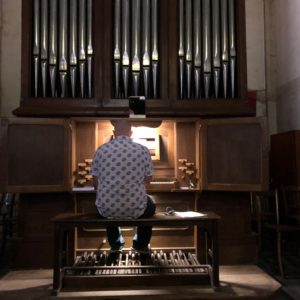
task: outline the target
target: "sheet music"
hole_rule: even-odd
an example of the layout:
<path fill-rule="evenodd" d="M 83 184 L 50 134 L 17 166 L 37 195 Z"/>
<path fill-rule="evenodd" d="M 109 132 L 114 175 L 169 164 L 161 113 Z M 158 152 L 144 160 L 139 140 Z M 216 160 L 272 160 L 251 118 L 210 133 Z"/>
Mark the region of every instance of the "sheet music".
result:
<path fill-rule="evenodd" d="M 198 212 L 192 211 L 185 211 L 181 212 L 175 211 L 174 215 L 177 216 L 184 218 L 201 217 L 206 216 L 206 214 Z"/>
<path fill-rule="evenodd" d="M 72 191 L 95 191 L 94 187 L 90 186 L 86 186 L 84 187 L 74 187 L 73 186 Z"/>

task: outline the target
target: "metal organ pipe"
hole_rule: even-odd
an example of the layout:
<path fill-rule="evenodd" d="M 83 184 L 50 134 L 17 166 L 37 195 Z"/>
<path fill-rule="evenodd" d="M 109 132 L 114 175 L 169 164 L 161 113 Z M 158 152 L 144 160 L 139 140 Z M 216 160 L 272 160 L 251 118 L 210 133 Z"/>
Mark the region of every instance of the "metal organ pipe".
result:
<path fill-rule="evenodd" d="M 180 92 L 180 98 L 182 99 L 184 96 L 184 52 L 185 54 L 184 47 L 184 0 L 179 0 L 179 48 L 178 52 L 179 60 L 179 78 L 180 84 L 179 82 Z"/>
<path fill-rule="evenodd" d="M 235 95 L 235 79 L 236 51 L 235 29 L 235 21 L 234 0 L 229 0 L 229 35 L 230 55 L 230 63 L 231 91 L 231 95 L 233 99 Z"/>
<path fill-rule="evenodd" d="M 57 65 L 57 36 L 58 32 L 57 31 L 57 14 L 58 16 L 57 0 L 50 0 L 50 10 L 49 31 L 49 68 L 50 78 L 51 92 L 51 96 L 54 97 L 56 96 L 56 87 Z"/>
<path fill-rule="evenodd" d="M 68 66 L 67 61 L 67 42 L 68 44 L 67 33 L 68 29 L 67 27 L 68 23 L 67 0 L 60 0 L 60 4 L 59 23 L 60 24 L 59 29 L 59 71 L 60 75 L 61 93 L 61 97 L 65 97 L 66 93 L 66 79 Z"/>
<path fill-rule="evenodd" d="M 201 39 L 201 0 L 194 0 L 193 6 L 194 18 L 194 25 L 193 23 L 194 29 L 194 72 L 195 92 L 195 98 L 200 98 L 201 94 L 201 70 L 202 60 Z"/>
<path fill-rule="evenodd" d="M 222 0 L 221 3 L 221 38 L 222 58 L 222 64 L 223 84 L 223 98 L 227 98 L 228 75 L 228 67 L 229 55 L 228 28 L 228 0 Z"/>
<path fill-rule="evenodd" d="M 131 62 L 133 87 L 133 93 L 136 97 L 139 93 L 139 89 L 140 69 L 140 0 L 132 0 L 132 54 L 132 58 Z"/>
<path fill-rule="evenodd" d="M 69 94 L 74 98 L 78 93 L 82 97 L 92 97 L 92 61 L 94 52 L 93 45 L 93 0 L 33 0 L 33 46 L 32 50 L 34 79 L 33 91 L 34 97 L 47 97 L 48 90 L 51 97 L 65 97 Z M 218 97 L 234 98 L 237 92 L 236 83 L 236 68 L 237 58 L 235 12 L 235 0 L 178 0 L 178 30 L 179 95 L 181 99 Z M 158 97 L 158 71 L 159 57 L 158 30 L 158 0 L 114 0 L 113 41 L 114 89 L 114 98 L 127 98 L 131 95 L 141 95 Z M 57 89 L 57 82 L 61 83 Z M 205 93 L 202 97 L 202 88 Z"/>
<path fill-rule="evenodd" d="M 39 15 L 40 8 L 40 4 L 39 0 L 34 0 L 34 9 L 33 24 L 34 22 L 33 29 L 33 54 L 34 74 L 34 94 L 36 98 L 38 95 L 38 89 L 39 69 L 39 65 L 40 45 L 40 13 Z"/>
<path fill-rule="evenodd" d="M 143 50 L 142 48 L 143 53 L 142 60 L 143 69 L 144 89 L 145 95 L 147 99 L 148 97 L 149 85 L 149 79 L 150 57 L 150 0 L 143 0 L 142 4 L 143 16 L 143 27 L 142 40 Z"/>
<path fill-rule="evenodd" d="M 203 64 L 204 80 L 204 84 L 205 98 L 209 98 L 209 94 L 211 75 L 211 25 L 210 27 L 211 20 L 210 13 L 211 15 L 210 0 L 204 0 L 202 1 L 203 21 L 203 36 L 202 34 L 203 40 Z"/>
<path fill-rule="evenodd" d="M 152 12 L 151 16 L 152 20 L 151 25 L 152 36 L 151 34 L 152 40 L 151 44 L 152 46 L 152 72 L 153 92 L 153 98 L 157 98 L 157 86 L 158 66 L 159 59 L 158 48 L 158 24 L 157 26 L 158 20 L 158 5 L 157 0 L 152 0 L 152 8 L 151 6 Z"/>
<path fill-rule="evenodd" d="M 208 98 L 212 97 L 219 98 L 221 93 L 224 98 L 228 98 L 229 74 L 229 67 L 230 69 L 231 96 L 235 97 L 236 59 L 235 5 L 235 0 L 178 0 L 178 32 L 178 52 L 179 74 L 179 97 L 189 99 L 193 97 L 197 99 L 201 98 L 202 80 L 203 80 L 204 97 Z M 224 90 L 220 91 L 220 82 Z M 193 79 L 190 73 L 193 68 Z M 210 82 L 213 77 L 213 83 Z"/>
<path fill-rule="evenodd" d="M 185 0 L 185 24 L 186 50 L 185 54 L 186 64 L 186 73 L 187 81 L 186 79 L 187 87 L 187 98 L 191 98 L 191 84 L 192 64 L 192 1 L 190 0 Z"/>
<path fill-rule="evenodd" d="M 214 85 L 215 97 L 218 98 L 219 94 L 220 71 L 221 63 L 220 42 L 220 4 L 219 0 L 212 0 L 212 28 L 213 36 L 212 40 L 213 50 L 213 69 Z"/>
<path fill-rule="evenodd" d="M 41 3 L 41 65 L 42 81 L 42 85 L 43 97 L 46 97 L 46 93 L 47 83 L 46 81 L 47 77 L 48 53 L 48 0 L 42 0 Z"/>
<path fill-rule="evenodd" d="M 93 16 L 93 0 L 87 0 L 87 62 L 88 90 L 87 94 L 90 99 L 92 96 L 92 68 L 93 48 L 92 32 Z"/>
<path fill-rule="evenodd" d="M 115 83 L 113 93 L 115 98 L 127 98 L 131 95 L 144 95 L 147 99 L 150 95 L 157 99 L 158 91 L 158 65 L 159 61 L 158 42 L 158 0 L 114 0 L 114 29 L 113 51 L 114 79 Z"/>
<path fill-rule="evenodd" d="M 81 97 L 85 97 L 85 77 L 86 57 L 86 0 L 79 0 L 79 62 L 80 82 L 80 91 Z"/>
<path fill-rule="evenodd" d="M 120 25 L 121 19 L 121 0 L 115 0 L 114 3 L 114 56 L 114 68 L 115 80 L 114 78 L 115 84 L 115 97 L 118 98 L 119 96 L 120 90 L 119 92 L 120 86 L 120 69 L 121 49 L 121 23 Z"/>
<path fill-rule="evenodd" d="M 38 97 L 40 92 L 43 97 L 47 97 L 48 89 L 50 97 L 57 97 L 58 91 L 63 98 L 68 96 L 69 92 L 72 97 L 76 97 L 79 89 L 81 97 L 87 96 L 92 97 L 92 58 L 93 54 L 92 33 L 92 10 L 93 0 L 33 0 L 33 48 L 32 52 L 33 56 L 34 80 L 34 96 Z M 80 88 L 77 88 L 76 82 L 78 66 L 80 70 Z M 58 90 L 56 83 L 60 81 L 60 86 Z M 87 62 L 87 72 L 84 70 Z M 48 67 L 49 69 L 49 74 L 47 77 Z M 41 92 L 38 90 L 41 85 Z M 87 91 L 84 90 L 87 85 Z"/>
<path fill-rule="evenodd" d="M 76 83 L 77 63 L 77 51 L 78 47 L 77 38 L 78 40 L 77 24 L 78 20 L 77 19 L 77 0 L 70 0 L 70 32 L 69 55 L 70 71 L 71 87 L 72 97 L 75 97 L 76 87 Z"/>
<path fill-rule="evenodd" d="M 129 10 L 129 0 L 122 0 L 122 67 L 123 77 L 124 93 L 124 97 L 127 98 L 128 96 L 129 74 L 130 55 L 129 44 L 130 40 L 129 31 L 130 22 L 129 24 L 130 19 Z"/>

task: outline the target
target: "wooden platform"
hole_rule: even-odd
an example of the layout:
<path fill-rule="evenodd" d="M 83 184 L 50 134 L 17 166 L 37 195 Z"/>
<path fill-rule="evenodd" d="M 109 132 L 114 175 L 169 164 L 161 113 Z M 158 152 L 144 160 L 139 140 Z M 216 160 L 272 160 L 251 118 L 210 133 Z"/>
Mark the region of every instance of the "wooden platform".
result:
<path fill-rule="evenodd" d="M 280 284 L 256 266 L 252 265 L 241 265 L 237 266 L 220 266 L 220 286 L 217 290 L 213 290 L 209 285 L 200 287 L 195 285 L 183 286 L 147 287 L 145 281 L 145 286 L 136 287 L 132 286 L 125 288 L 102 288 L 97 291 L 66 291 L 62 292 L 57 296 L 51 296 L 52 284 L 52 270 L 16 271 L 10 272 L 0 280 L 0 299 L 10 300 L 29 299 L 112 299 L 153 299 L 157 300 L 166 299 L 220 299 L 224 300 L 229 299 L 282 299 L 275 296 L 281 288 Z"/>

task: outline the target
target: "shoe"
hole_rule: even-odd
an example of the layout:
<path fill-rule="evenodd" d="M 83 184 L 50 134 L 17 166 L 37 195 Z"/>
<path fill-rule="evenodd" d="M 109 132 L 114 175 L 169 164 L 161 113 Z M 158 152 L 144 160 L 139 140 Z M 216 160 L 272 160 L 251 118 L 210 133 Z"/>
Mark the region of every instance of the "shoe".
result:
<path fill-rule="evenodd" d="M 119 245 L 121 246 L 111 247 L 110 251 L 111 255 L 113 253 L 118 253 L 122 252 L 124 245 Z"/>
<path fill-rule="evenodd" d="M 135 245 L 132 245 L 131 250 L 138 252 L 141 254 L 149 254 L 151 251 L 149 247 L 147 246 L 139 247 Z"/>

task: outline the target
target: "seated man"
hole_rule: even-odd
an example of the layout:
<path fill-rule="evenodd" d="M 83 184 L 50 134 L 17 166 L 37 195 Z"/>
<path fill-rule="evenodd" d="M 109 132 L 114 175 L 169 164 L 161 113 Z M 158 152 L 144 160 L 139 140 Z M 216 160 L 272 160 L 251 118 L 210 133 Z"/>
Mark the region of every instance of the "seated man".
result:
<path fill-rule="evenodd" d="M 154 215 L 156 206 L 152 199 L 145 193 L 145 185 L 151 181 L 153 170 L 151 156 L 148 149 L 143 145 L 133 142 L 130 137 L 132 133 L 129 121 L 123 119 L 114 122 L 114 139 L 98 148 L 93 159 L 91 171 L 93 178 L 94 185 L 97 191 L 96 206 L 101 216 L 105 218 L 142 218 Z M 138 226 L 133 240 L 132 249 L 142 253 L 148 253 L 149 249 L 148 245 L 150 241 L 152 233 L 152 226 Z M 124 241 L 121 231 L 119 227 L 108 227 L 107 234 L 108 241 L 111 247 L 111 252 L 117 252 L 121 251 L 124 245 Z"/>

